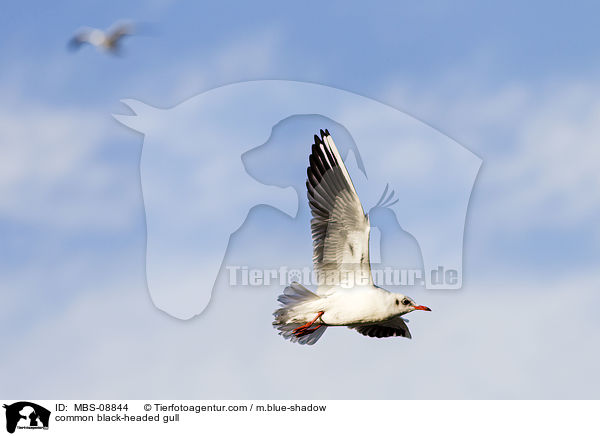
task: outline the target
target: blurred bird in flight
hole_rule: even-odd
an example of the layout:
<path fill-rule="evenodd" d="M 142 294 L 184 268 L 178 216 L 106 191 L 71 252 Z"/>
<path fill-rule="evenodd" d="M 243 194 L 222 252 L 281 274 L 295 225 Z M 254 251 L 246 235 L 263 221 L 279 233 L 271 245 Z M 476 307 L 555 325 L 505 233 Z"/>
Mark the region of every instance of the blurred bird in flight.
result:
<path fill-rule="evenodd" d="M 105 31 L 99 29 L 87 27 L 81 29 L 70 39 L 68 46 L 71 50 L 78 50 L 83 44 L 90 44 L 98 49 L 115 55 L 120 53 L 121 46 L 121 42 L 124 37 L 133 35 L 135 30 L 133 22 L 125 21 L 119 21 Z"/>
<path fill-rule="evenodd" d="M 377 338 L 395 336 L 411 338 L 410 332 L 402 316 L 416 310 L 431 311 L 428 307 L 418 305 L 409 297 L 380 288 L 373 283 L 369 255 L 370 221 L 363 208 L 345 165 L 328 131 L 320 130 L 320 137 L 315 134 L 307 172 L 307 182 L 308 198 L 312 214 L 311 227 L 313 242 L 313 262 L 320 283 L 315 294 L 297 282 L 292 282 L 277 299 L 283 306 L 275 311 L 273 324 L 284 338 L 303 344 L 311 345 L 317 342 L 329 326 L 346 326 L 366 336 Z M 391 196 L 382 202 L 389 202 Z"/>

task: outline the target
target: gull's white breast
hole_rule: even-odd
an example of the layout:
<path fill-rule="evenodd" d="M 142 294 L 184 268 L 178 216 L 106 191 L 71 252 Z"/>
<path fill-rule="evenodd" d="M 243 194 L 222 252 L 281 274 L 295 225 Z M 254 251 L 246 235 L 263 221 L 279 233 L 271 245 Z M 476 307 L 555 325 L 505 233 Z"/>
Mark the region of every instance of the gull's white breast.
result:
<path fill-rule="evenodd" d="M 324 323 L 330 325 L 344 325 L 377 322 L 388 318 L 392 315 L 389 309 L 389 300 L 387 297 L 388 292 L 371 286 L 348 289 L 341 288 L 328 293 L 323 299 L 322 303 L 324 314 L 321 318 Z"/>

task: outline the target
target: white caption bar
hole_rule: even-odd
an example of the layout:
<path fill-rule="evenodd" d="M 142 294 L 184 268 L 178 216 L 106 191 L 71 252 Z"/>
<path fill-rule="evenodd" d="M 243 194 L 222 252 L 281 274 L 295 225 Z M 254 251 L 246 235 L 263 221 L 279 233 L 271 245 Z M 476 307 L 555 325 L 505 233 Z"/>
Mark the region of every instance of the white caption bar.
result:
<path fill-rule="evenodd" d="M 4 431 L 21 436 L 34 435 L 124 435 L 139 434 L 150 435 L 245 434 L 260 431 L 261 436 L 275 435 L 341 434 L 348 435 L 398 434 L 419 435 L 531 435 L 600 434 L 600 425 L 595 417 L 600 405 L 600 401 L 365 401 L 361 400 L 333 401 L 288 401 L 272 400 L 250 401 L 165 400 L 105 401 L 3 400 L 4 409 L 0 421 Z M 33 430 L 44 430 L 41 434 Z"/>

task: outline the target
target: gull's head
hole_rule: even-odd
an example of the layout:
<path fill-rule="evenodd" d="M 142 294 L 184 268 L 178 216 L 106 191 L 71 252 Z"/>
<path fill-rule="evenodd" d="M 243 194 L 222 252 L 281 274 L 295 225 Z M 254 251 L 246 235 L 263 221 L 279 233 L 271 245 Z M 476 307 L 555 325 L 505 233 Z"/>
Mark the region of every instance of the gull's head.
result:
<path fill-rule="evenodd" d="M 409 297 L 399 294 L 391 293 L 391 304 L 394 309 L 393 310 L 399 315 L 406 314 L 416 310 L 431 311 L 431 309 L 425 306 L 418 305 Z"/>

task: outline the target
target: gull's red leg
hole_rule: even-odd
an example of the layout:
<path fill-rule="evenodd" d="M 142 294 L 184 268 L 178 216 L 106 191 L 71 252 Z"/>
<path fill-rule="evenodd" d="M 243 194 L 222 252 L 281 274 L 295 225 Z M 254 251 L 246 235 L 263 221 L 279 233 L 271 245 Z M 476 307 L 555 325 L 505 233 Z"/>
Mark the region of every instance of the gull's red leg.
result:
<path fill-rule="evenodd" d="M 312 328 L 303 329 L 295 333 L 295 334 L 296 337 L 300 337 L 311 334 L 312 333 L 319 329 L 319 328 L 323 326 L 323 324 L 318 324 L 316 327 Z"/>
<path fill-rule="evenodd" d="M 311 333 L 315 331 L 323 325 L 321 324 L 317 325 L 314 329 L 308 329 L 325 313 L 322 311 L 320 311 L 313 320 L 293 330 L 294 335 L 298 337 L 306 335 Z"/>

